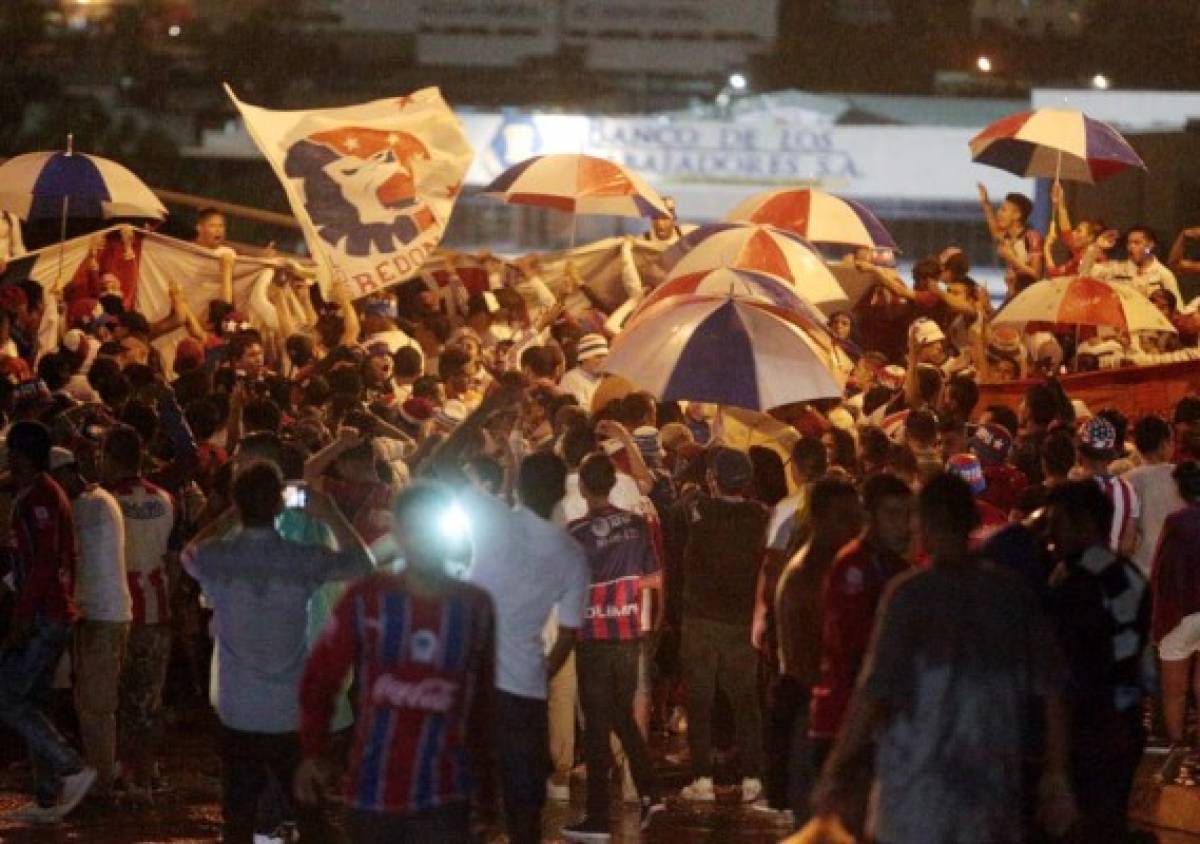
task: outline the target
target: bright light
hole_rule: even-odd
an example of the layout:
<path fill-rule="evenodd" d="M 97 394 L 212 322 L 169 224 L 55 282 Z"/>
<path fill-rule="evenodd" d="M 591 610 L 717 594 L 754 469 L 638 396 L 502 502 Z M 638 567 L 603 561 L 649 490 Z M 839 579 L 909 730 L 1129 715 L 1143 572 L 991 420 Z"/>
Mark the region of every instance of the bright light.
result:
<path fill-rule="evenodd" d="M 716 104 L 721 108 L 726 108 L 730 103 L 730 95 L 726 92 L 722 91 L 715 97 Z"/>
<path fill-rule="evenodd" d="M 179 37 L 182 33 L 182 27 L 176 24 L 174 24 L 169 27 L 167 32 L 170 37 Z"/>
<path fill-rule="evenodd" d="M 745 75 L 741 73 L 734 73 L 730 75 L 728 82 L 731 88 L 737 91 L 744 91 L 748 85 L 748 81 Z"/>
<path fill-rule="evenodd" d="M 1091 80 L 1092 87 L 1101 90 L 1107 90 L 1110 86 L 1110 80 L 1103 74 L 1098 73 Z"/>
<path fill-rule="evenodd" d="M 456 502 L 443 512 L 439 520 L 438 528 L 444 540 L 454 543 L 463 541 L 470 533 L 470 523 L 465 512 Z"/>
<path fill-rule="evenodd" d="M 992 63 L 989 57 L 985 55 L 982 55 L 977 58 L 976 66 L 979 71 L 983 73 L 990 73 L 992 70 Z"/>

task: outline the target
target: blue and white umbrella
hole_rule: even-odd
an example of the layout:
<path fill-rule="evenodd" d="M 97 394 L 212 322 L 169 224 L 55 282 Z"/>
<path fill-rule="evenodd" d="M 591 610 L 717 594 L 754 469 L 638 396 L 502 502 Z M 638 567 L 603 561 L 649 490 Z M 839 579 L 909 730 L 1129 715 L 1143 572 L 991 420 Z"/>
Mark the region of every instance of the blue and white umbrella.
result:
<path fill-rule="evenodd" d="M 680 296 L 664 301 L 647 312 L 614 339 L 604 370 L 622 377 L 664 401 L 683 400 L 711 403 L 762 411 L 797 402 L 840 396 L 843 390 L 834 376 L 826 340 L 809 332 L 795 316 L 784 309 L 764 302 L 730 297 Z"/>
<path fill-rule="evenodd" d="M 168 211 L 150 189 L 135 175 L 125 167 L 103 157 L 74 152 L 69 139 L 67 151 L 26 153 L 10 159 L 0 166 L 0 209 L 12 213 L 25 221 L 41 219 L 136 217 L 162 219 Z"/>

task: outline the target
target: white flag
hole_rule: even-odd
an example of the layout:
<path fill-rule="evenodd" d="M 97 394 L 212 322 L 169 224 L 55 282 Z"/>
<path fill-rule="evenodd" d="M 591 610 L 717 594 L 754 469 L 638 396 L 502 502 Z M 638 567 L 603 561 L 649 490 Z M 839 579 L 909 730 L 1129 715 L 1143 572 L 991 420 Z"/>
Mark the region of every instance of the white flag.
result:
<path fill-rule="evenodd" d="M 249 132 L 283 183 L 295 216 L 300 220 L 310 250 L 328 278 L 345 282 L 355 298 L 414 277 L 441 239 L 473 153 L 462 126 L 436 88 L 427 88 L 410 95 L 347 107 L 307 111 L 273 111 L 241 103 L 226 85 L 229 94 L 241 112 Z"/>

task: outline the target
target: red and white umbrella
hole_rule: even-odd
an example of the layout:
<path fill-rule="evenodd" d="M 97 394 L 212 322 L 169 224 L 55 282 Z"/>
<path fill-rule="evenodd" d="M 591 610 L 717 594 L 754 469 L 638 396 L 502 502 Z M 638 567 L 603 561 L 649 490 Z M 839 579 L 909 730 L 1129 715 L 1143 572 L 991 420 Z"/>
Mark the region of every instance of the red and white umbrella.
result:
<path fill-rule="evenodd" d="M 1146 169 L 1145 164 L 1129 144 L 1115 129 L 1076 110 L 1043 108 L 1009 115 L 991 124 L 969 141 L 973 160 L 1020 176 L 1049 178 L 1088 183 L 1100 181 L 1131 167 Z"/>
<path fill-rule="evenodd" d="M 896 244 L 889 232 L 872 212 L 860 203 L 817 190 L 804 188 L 769 191 L 753 196 L 737 206 L 726 216 L 726 220 L 767 224 L 791 231 L 813 243 L 860 247 L 897 249 Z"/>
<path fill-rule="evenodd" d="M 725 223 L 702 226 L 679 240 L 663 254 L 663 265 L 669 270 L 667 280 L 708 270 L 723 268 L 744 269 L 772 275 L 790 282 L 802 296 L 821 307 L 845 307 L 849 298 L 823 259 L 811 245 L 798 235 L 775 227 L 748 223 Z"/>
<path fill-rule="evenodd" d="M 843 391 L 827 364 L 819 343 L 780 308 L 760 302 L 724 297 L 695 296 L 675 298 L 661 304 L 615 338 L 605 369 L 645 389 L 664 401 L 682 400 L 705 402 L 763 411 L 786 404 L 840 396 Z"/>
<path fill-rule="evenodd" d="M 614 162 L 584 154 L 550 154 L 530 158 L 510 167 L 485 188 L 485 193 L 506 203 L 550 208 L 578 215 L 605 215 L 638 218 L 658 218 L 672 216 L 660 195 L 638 175 Z"/>
<path fill-rule="evenodd" d="M 750 270 L 719 268 L 674 278 L 655 288 L 637 307 L 626 322 L 626 326 L 631 325 L 654 306 L 678 297 L 699 295 L 726 296 L 763 302 L 774 305 L 792 313 L 815 330 L 825 328 L 827 321 L 825 315 L 796 291 L 790 283 L 771 275 Z"/>
<path fill-rule="evenodd" d="M 1039 281 L 1018 294 L 995 315 L 992 324 L 1026 326 L 1032 323 L 1061 326 L 1107 326 L 1122 331 L 1165 331 L 1174 333 L 1176 329 L 1146 297 L 1130 286 L 1083 276 L 1072 276 Z"/>

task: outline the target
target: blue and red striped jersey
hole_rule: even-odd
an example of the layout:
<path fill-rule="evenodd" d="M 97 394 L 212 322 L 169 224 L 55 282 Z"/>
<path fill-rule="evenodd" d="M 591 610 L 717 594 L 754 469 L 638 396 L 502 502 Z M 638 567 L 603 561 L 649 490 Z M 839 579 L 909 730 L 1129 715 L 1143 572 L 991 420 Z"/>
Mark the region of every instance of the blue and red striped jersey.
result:
<path fill-rule="evenodd" d="M 658 563 L 647 519 L 631 512 L 609 506 L 592 512 L 568 524 L 568 531 L 585 551 L 591 579 L 591 585 L 585 611 L 581 638 L 592 641 L 613 641 L 637 639 L 640 635 L 640 582 L 642 577 L 658 573 Z"/>
<path fill-rule="evenodd" d="M 493 682 L 494 642 L 493 613 L 489 596 L 473 585 L 453 581 L 440 595 L 417 595 L 407 588 L 403 575 L 381 572 L 355 584 L 343 596 L 309 656 L 300 692 L 300 737 L 305 756 L 319 756 L 327 742 L 336 699 L 348 672 L 355 667 L 358 681 L 355 734 L 345 785 L 346 804 L 360 810 L 404 814 L 470 800 L 473 782 L 468 724 L 477 689 Z"/>

